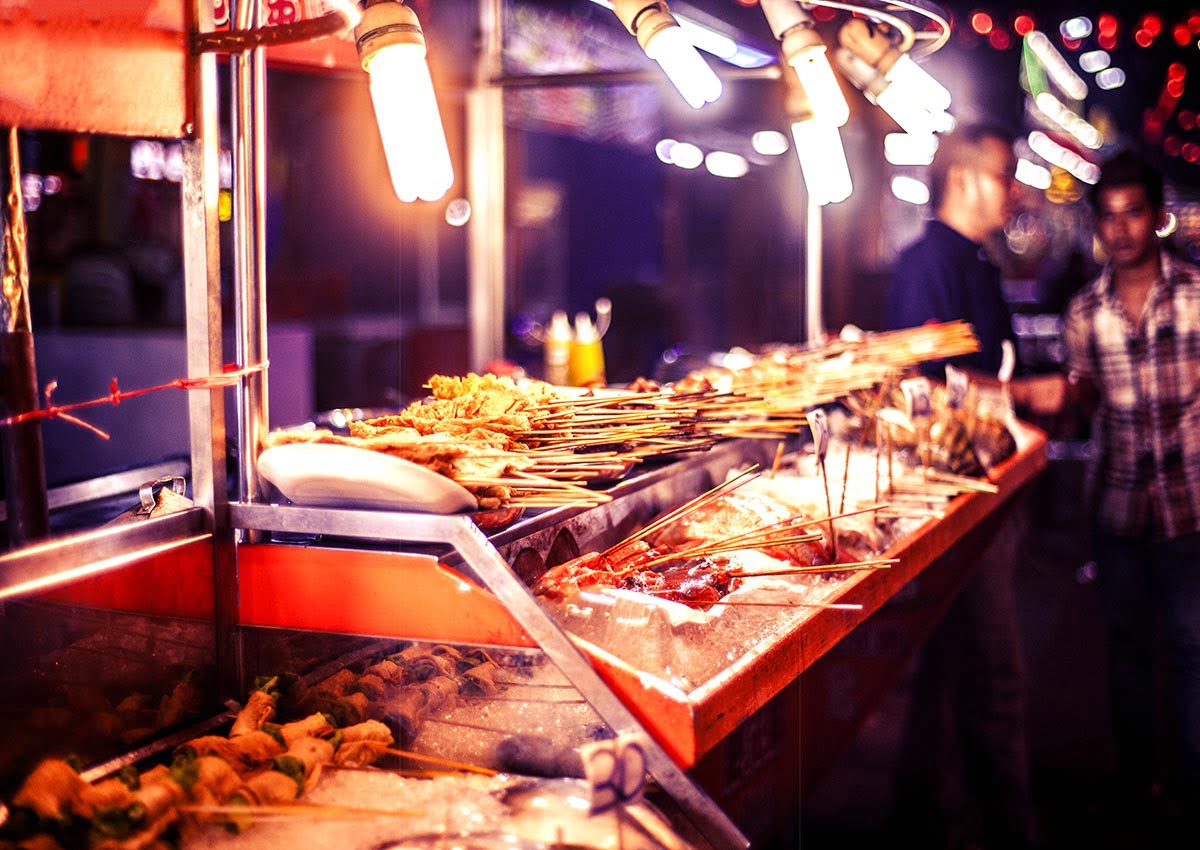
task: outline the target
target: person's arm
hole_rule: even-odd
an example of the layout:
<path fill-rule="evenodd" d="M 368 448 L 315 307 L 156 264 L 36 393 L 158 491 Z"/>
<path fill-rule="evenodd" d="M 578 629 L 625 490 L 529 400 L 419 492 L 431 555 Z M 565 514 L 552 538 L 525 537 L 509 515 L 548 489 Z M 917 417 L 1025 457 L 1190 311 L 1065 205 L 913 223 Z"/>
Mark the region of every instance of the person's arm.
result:
<path fill-rule="evenodd" d="M 1097 381 L 1097 365 L 1094 361 L 1090 340 L 1091 324 L 1078 301 L 1072 301 L 1064 317 L 1063 330 L 1063 341 L 1066 352 L 1067 375 L 1065 380 L 1066 394 L 1065 402 L 1085 417 L 1090 417 L 1100 403 L 1101 399 Z"/>
<path fill-rule="evenodd" d="M 1052 416 L 1062 412 L 1068 397 L 1068 383 L 1061 374 L 1049 374 L 1016 378 L 1010 381 L 1010 392 L 1014 406 L 1019 410 L 1042 416 Z M 978 386 L 999 391 L 1001 385 L 998 376 L 974 369 L 964 369 L 971 381 Z"/>

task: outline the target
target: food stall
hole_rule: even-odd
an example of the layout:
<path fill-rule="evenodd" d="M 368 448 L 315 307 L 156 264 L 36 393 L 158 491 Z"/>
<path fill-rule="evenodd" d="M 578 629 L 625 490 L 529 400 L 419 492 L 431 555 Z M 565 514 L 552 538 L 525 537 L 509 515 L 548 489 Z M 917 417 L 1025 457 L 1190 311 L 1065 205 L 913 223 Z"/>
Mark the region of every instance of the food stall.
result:
<path fill-rule="evenodd" d="M 458 785 L 431 801 L 410 831 L 411 847 L 463 834 L 481 846 L 506 831 L 533 846 L 612 846 L 631 817 L 643 846 L 747 846 L 746 793 L 770 771 L 796 784 L 793 800 L 756 834 L 779 837 L 797 817 L 800 783 L 821 770 L 896 673 L 898 662 L 859 671 L 862 686 L 821 736 L 818 755 L 797 764 L 802 729 L 840 698 L 821 661 L 869 622 L 900 622 L 895 659 L 916 645 L 969 571 L 971 548 L 1045 464 L 1044 436 L 1012 419 L 1015 452 L 989 470 L 985 484 L 921 483 L 944 503 L 918 511 L 854 573 L 845 567 L 809 601 L 801 582 L 787 605 L 753 596 L 674 608 L 606 597 L 588 603 L 635 606 L 606 613 L 532 592 L 547 573 L 584 555 L 618 548 L 663 514 L 729 485 L 750 468 L 780 469 L 779 439 L 800 432 L 808 410 L 880 384 L 878 378 L 794 398 L 796 378 L 775 385 L 779 405 L 686 416 L 705 419 L 701 449 L 675 455 L 645 450 L 604 481 L 557 485 L 574 497 L 555 500 L 527 485 L 491 508 L 513 508 L 508 523 L 454 506 L 439 514 L 396 509 L 361 497 L 371 475 L 340 471 L 340 485 L 360 484 L 350 496 L 299 494 L 328 468 L 301 478 L 291 500 L 265 482 L 267 390 L 263 132 L 264 64 L 273 49 L 285 63 L 357 63 L 348 43 L 327 38 L 339 11 L 286 25 L 300 43 L 263 48 L 284 31 L 278 21 L 259 21 L 257 4 L 239 4 L 223 35 L 216 32 L 213 4 L 199 0 L 164 12 L 131 2 L 95 21 L 71 11 L 18 12 L 5 35 L 30 52 L 27 67 L 42 68 L 51 49 L 39 34 L 50 23 L 63 33 L 53 50 L 78 59 L 37 77 L 45 99 L 0 97 L 0 124 L 168 136 L 183 132 L 183 210 L 188 375 L 173 388 L 187 392 L 191 443 L 190 502 L 176 492 L 175 477 L 143 484 L 139 506 L 104 528 L 24 544 L 0 557 L 0 597 L 13 713 L 27 718 L 8 729 L 5 818 L 32 805 L 26 778 L 44 755 L 80 754 L 83 780 L 95 784 L 132 767 L 149 788 L 150 766 L 246 720 L 250 706 L 271 700 L 269 719 L 288 697 L 254 681 L 294 674 L 315 693 L 348 670 L 356 684 L 298 704 L 337 714 L 346 729 L 368 722 L 362 679 L 398 668 L 374 698 L 394 703 L 443 676 L 456 696 L 416 714 L 384 710 L 405 750 L 380 753 L 420 763 L 575 778 L 563 755 L 597 743 L 634 741 L 641 768 L 627 801 L 590 833 L 576 821 L 518 828 L 483 811 L 451 812 Z M 484 49 L 471 101 L 470 159 L 488 177 L 472 183 L 471 286 L 476 357 L 495 352 L 495 275 L 503 275 L 503 179 L 502 120 L 499 3 L 480 3 Z M 224 367 L 217 225 L 216 50 L 233 55 L 235 368 Z M 784 352 L 815 369 L 870 363 L 870 339 Z M 624 396 L 542 400 L 545 404 L 604 405 L 612 416 L 646 416 L 646 400 Z M 227 497 L 225 411 L 227 387 L 236 406 L 236 497 Z M 817 481 L 812 457 L 797 445 L 782 466 Z M 667 818 L 636 809 L 647 774 Z M 327 802 L 361 818 L 388 819 L 390 807 Z M 936 347 L 906 358 L 881 357 L 884 375 L 941 351 Z M 854 463 L 874 462 L 874 496 L 880 496 L 882 441 Z M 841 502 L 852 468 L 850 437 L 830 450 L 830 465 L 845 447 Z M 505 711 L 509 703 L 551 703 L 545 716 Z M 893 605 L 919 578 L 925 605 Z M 97 68 L 140 84 L 96 86 Z M 217 806 L 191 812 L 224 824 L 231 812 Z M 307 783 L 320 789 L 319 770 L 300 758 Z M 407 482 L 407 492 L 430 496 L 428 479 Z M 885 494 L 899 487 L 903 474 L 887 470 Z M 748 629 L 740 638 L 720 631 L 737 619 Z M 697 645 L 688 659 L 679 654 L 684 633 Z M 784 745 L 762 748 L 763 727 Z M 669 393 L 650 392 L 654 405 L 671 404 Z M 737 394 L 709 386 L 704 399 Z M 499 685 L 477 668 L 502 669 Z M 810 226 L 819 229 L 819 206 L 810 206 Z M 543 807 L 561 800 L 544 787 Z M 819 256 L 810 256 L 810 273 L 819 278 Z M 131 30 L 147 43 L 131 49 Z M 115 381 L 106 402 L 120 401 Z"/>

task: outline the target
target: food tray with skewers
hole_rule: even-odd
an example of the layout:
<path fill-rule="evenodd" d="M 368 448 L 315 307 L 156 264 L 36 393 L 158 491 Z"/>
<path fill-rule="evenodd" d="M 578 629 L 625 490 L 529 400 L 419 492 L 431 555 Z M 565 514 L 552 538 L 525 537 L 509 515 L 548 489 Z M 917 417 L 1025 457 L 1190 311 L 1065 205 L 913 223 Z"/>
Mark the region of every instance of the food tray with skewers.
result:
<path fill-rule="evenodd" d="M 626 390 L 583 391 L 489 375 L 433 376 L 427 385 L 431 395 L 397 413 L 348 422 L 348 437 L 323 427 L 273 432 L 258 459 L 259 473 L 296 504 L 451 513 L 475 510 L 538 508 L 602 504 L 611 497 L 602 490 L 640 465 L 707 450 L 719 440 L 742 437 L 775 439 L 804 427 L 807 409 L 880 384 L 899 369 L 932 357 L 947 357 L 975 350 L 977 343 L 968 325 L 951 323 L 843 340 L 808 349 L 779 349 L 748 360 L 740 369 L 695 374 L 665 389 L 639 379 Z"/>
<path fill-rule="evenodd" d="M 584 848 L 608 846 L 617 831 L 631 850 L 687 850 L 688 845 L 650 804 L 636 799 L 621 812 L 591 812 L 569 800 L 587 798 L 579 743 L 606 740 L 613 735 L 595 716 L 577 713 L 560 746 L 522 733 L 519 714 L 504 708 L 553 702 L 588 708 L 521 654 L 447 645 L 378 641 L 301 676 L 291 672 L 260 675 L 243 706 L 234 705 L 222 724 L 83 770 L 56 752 L 45 757 L 24 776 L 0 814 L 0 844 L 48 850 L 85 846 L 115 850 L 161 847 L 237 849 L 296 845 L 359 848 L 397 846 L 546 847 L 549 843 Z M 503 737 L 499 744 L 467 751 L 453 746 L 464 738 L 462 716 L 475 720 L 482 714 Z M 430 726 L 450 729 L 449 735 L 429 734 Z M 440 752 L 430 752 L 430 740 L 445 745 Z M 445 757 L 462 751 L 471 761 Z"/>
<path fill-rule="evenodd" d="M 592 510 L 560 507 L 493 537 L 500 553 L 558 615 L 606 681 L 681 765 L 691 764 L 1009 498 L 1044 466 L 1044 437 L 1035 429 L 1016 425 L 1017 453 L 993 469 L 990 481 L 968 488 L 941 481 L 906 485 L 905 505 L 917 489 L 925 490 L 924 509 L 906 508 L 907 517 L 891 517 L 900 539 L 868 539 L 874 527 L 858 523 L 879 487 L 872 483 L 833 512 L 811 507 L 801 522 L 783 521 L 767 507 L 769 491 L 784 489 L 787 469 L 803 466 L 795 479 L 814 479 L 810 458 L 789 459 L 772 483 L 762 477 L 734 502 L 735 512 L 662 524 L 663 513 L 714 490 L 720 498 L 730 471 L 744 470 L 757 462 L 768 468 L 772 446 L 760 441 L 737 441 L 619 485 L 620 498 Z M 248 550 L 247 572 L 252 574 L 250 553 L 264 550 L 280 559 L 280 571 L 246 598 L 267 600 L 276 607 L 257 624 L 386 633 L 390 622 L 406 637 L 443 639 L 451 626 L 457 639 L 485 643 L 523 643 L 520 627 L 482 589 L 470 588 L 448 571 L 442 589 L 410 594 L 354 594 L 358 624 L 297 620 L 294 613 L 330 610 L 330 595 L 358 586 L 356 576 L 369 568 L 359 553 L 306 550 L 305 558 L 315 563 L 311 581 L 289 581 L 282 547 Z M 444 567 L 371 552 L 383 570 L 370 581 L 434 589 L 414 572 Z M 717 569 L 692 570 L 696 561 L 739 549 L 793 550 L 781 560 L 762 552 L 721 559 Z M 681 546 L 690 565 L 679 575 L 657 570 L 670 546 Z M 833 558 L 820 537 L 831 514 L 841 557 Z M 587 559 L 602 556 L 619 567 L 606 575 Z M 592 573 L 611 586 L 574 591 Z M 400 607 L 379 617 L 368 616 L 382 599 Z M 756 513 L 748 528 L 722 524 L 745 522 L 745 509 Z M 654 517 L 661 517 L 655 535 L 644 533 Z M 611 622 L 629 625 L 622 636 Z M 472 622 L 487 623 L 472 634 Z M 429 616 L 431 609 L 453 616 Z M 624 546 L 635 559 L 618 554 Z"/>
<path fill-rule="evenodd" d="M 584 646 L 603 676 L 681 764 L 690 765 L 899 591 L 904 586 L 1010 499 L 1045 467 L 1045 436 L 1034 427 L 1012 423 L 1017 452 L 991 470 L 990 481 L 955 485 L 941 479 L 921 486 L 906 481 L 906 500 L 923 488 L 924 507 L 908 509 L 897 539 L 873 557 L 847 550 L 840 561 L 873 561 L 880 567 L 803 577 L 769 577 L 744 581 L 743 587 L 725 595 L 694 619 L 673 610 L 679 621 L 670 633 L 684 640 L 690 634 L 697 645 L 722 647 L 718 658 L 698 661 L 696 676 L 678 676 L 689 660 L 676 648 L 653 641 L 647 629 L 656 612 L 671 603 L 642 606 L 640 621 L 633 605 L 619 610 L 619 615 L 634 622 L 639 634 L 604 646 L 612 631 L 595 625 L 587 632 L 586 617 L 564 608 L 563 621 L 595 641 Z M 742 442 L 749 455 L 708 458 L 709 464 L 689 463 L 692 474 L 650 483 L 616 503 L 582 514 L 501 545 L 500 551 L 537 586 L 535 553 L 553 562 L 573 552 L 608 553 L 634 529 L 669 505 L 724 477 L 721 467 L 745 468 L 749 459 L 762 459 L 762 444 Z M 860 525 L 839 520 L 838 540 L 851 541 Z M 759 628 L 739 635 L 747 621 L 757 621 Z M 771 568 L 752 563 L 742 574 Z M 732 614 L 724 624 L 713 612 Z M 735 648 L 734 657 L 724 656 L 728 647 Z M 760 587 L 754 592 L 747 588 L 756 581 Z M 935 496 L 944 504 L 934 510 Z M 793 585 L 809 584 L 802 592 Z"/>

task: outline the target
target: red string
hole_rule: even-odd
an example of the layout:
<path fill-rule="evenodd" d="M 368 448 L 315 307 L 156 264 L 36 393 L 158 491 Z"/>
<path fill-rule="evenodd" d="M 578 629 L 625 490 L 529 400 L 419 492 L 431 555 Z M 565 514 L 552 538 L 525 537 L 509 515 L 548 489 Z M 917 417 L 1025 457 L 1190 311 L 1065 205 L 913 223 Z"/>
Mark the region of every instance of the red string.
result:
<path fill-rule="evenodd" d="M 106 440 L 110 438 L 106 432 L 70 414 L 76 410 L 106 404 L 119 405 L 123 400 L 167 389 L 198 390 L 209 390 L 232 386 L 242 378 L 255 373 L 265 371 L 269 364 L 265 362 L 252 366 L 240 367 L 236 364 L 225 364 L 220 374 L 196 378 L 179 378 L 160 385 L 121 392 L 116 376 L 110 380 L 108 395 L 95 399 L 63 405 L 54 405 L 52 395 L 58 384 L 57 380 L 50 381 L 44 389 L 45 407 L 0 419 L 0 427 L 16 425 L 41 419 L 59 418 L 89 430 Z"/>

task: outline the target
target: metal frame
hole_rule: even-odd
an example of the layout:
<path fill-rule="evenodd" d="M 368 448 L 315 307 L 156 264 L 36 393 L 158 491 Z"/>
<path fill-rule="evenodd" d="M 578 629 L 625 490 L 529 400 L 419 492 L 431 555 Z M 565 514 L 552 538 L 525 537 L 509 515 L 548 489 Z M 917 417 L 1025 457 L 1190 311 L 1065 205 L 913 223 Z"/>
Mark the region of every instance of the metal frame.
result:
<path fill-rule="evenodd" d="M 48 506 L 51 511 L 62 508 L 80 505 L 137 491 L 145 482 L 169 475 L 189 476 L 190 464 L 182 459 L 150 465 L 51 489 L 47 492 Z M 7 520 L 7 507 L 0 501 L 0 523 Z"/>
<path fill-rule="evenodd" d="M 240 502 L 226 502 L 224 398 L 222 389 L 188 393 L 194 509 L 62 539 L 0 556 L 0 599 L 34 592 L 118 568 L 138 558 L 213 537 L 218 669 L 222 690 L 235 691 L 243 680 L 236 625 L 237 575 L 234 529 L 334 533 L 349 537 L 452 546 L 616 733 L 644 732 L 641 724 L 605 683 L 469 518 L 358 511 L 332 511 L 263 505 L 255 463 L 269 417 L 266 372 L 245 377 L 237 389 Z M 569 80 L 503 79 L 503 0 L 480 0 L 481 50 L 475 85 L 467 97 L 469 196 L 473 205 L 469 259 L 472 357 L 480 365 L 502 353 L 506 277 L 503 93 L 505 87 L 603 82 L 576 74 Z M 205 376 L 220 372 L 222 355 L 217 199 L 218 103 L 215 56 L 199 46 L 188 68 L 195 122 L 185 127 L 182 209 L 189 377 Z M 265 213 L 265 52 L 259 40 L 249 38 L 242 53 L 233 54 L 232 88 L 235 213 L 235 328 L 238 357 L 244 366 L 266 362 Z M 651 774 L 711 840 L 721 847 L 748 847 L 740 831 L 648 735 L 648 765 Z M 917 34 L 925 55 L 944 44 L 949 28 L 942 10 L 921 0 L 895 0 L 875 7 L 816 0 L 815 4 L 861 11 L 873 17 L 898 11 L 915 13 L 943 26 L 935 35 Z M 198 46 L 213 29 L 211 0 L 187 0 Z M 819 246 L 808 263 L 809 325 L 820 321 Z M 255 30 L 261 21 L 261 0 L 236 2 L 236 29 Z M 770 78 L 769 72 L 737 75 Z"/>
<path fill-rule="evenodd" d="M 289 532 L 326 533 L 416 543 L 446 544 L 460 554 L 485 586 L 490 590 L 616 734 L 638 733 L 644 738 L 648 771 L 703 834 L 719 848 L 747 848 L 750 843 L 717 805 L 692 782 L 599 676 L 591 664 L 541 606 L 484 535 L 466 516 L 439 516 L 371 511 L 349 511 L 242 504 L 230 504 L 230 517 L 236 527 Z"/>
<path fill-rule="evenodd" d="M 174 549 L 211 536 L 209 513 L 202 508 L 194 507 L 176 513 L 97 530 L 26 547 L 0 557 L 0 600 L 40 592 L 84 578 L 108 572 L 150 555 Z"/>

